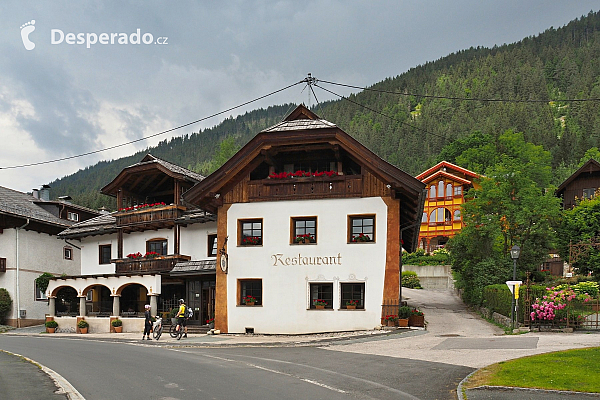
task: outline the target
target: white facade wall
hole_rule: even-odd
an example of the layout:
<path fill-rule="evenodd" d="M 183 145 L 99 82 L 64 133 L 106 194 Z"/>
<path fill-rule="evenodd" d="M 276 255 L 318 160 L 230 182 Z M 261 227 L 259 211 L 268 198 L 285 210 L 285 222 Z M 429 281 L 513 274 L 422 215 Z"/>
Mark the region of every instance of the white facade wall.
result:
<path fill-rule="evenodd" d="M 107 235 L 86 237 L 81 240 L 82 256 L 81 275 L 115 274 L 115 263 L 99 265 L 99 246 L 111 244 L 112 259 L 117 258 L 118 239 L 117 233 Z M 180 254 L 190 256 L 192 260 L 201 260 L 214 257 L 207 257 L 208 245 L 208 234 L 216 234 L 217 226 L 216 222 L 190 224 L 186 227 L 181 227 L 180 248 Z M 123 242 L 123 256 L 139 252 L 143 255 L 146 251 L 146 241 L 161 238 L 167 239 L 168 254 L 174 254 L 174 229 L 161 229 L 141 232 L 134 232 L 124 235 Z"/>
<path fill-rule="evenodd" d="M 228 211 L 227 218 L 229 268 L 227 280 L 228 327 L 230 333 L 245 332 L 245 328 L 254 328 L 254 333 L 287 333 L 291 334 L 372 329 L 380 324 L 386 259 L 387 227 L 387 206 L 381 198 L 359 198 L 355 199 L 330 199 L 233 204 Z M 348 216 L 358 214 L 376 214 L 375 226 L 376 232 L 375 242 L 361 243 L 347 243 Z M 317 216 L 317 244 L 296 245 L 290 243 L 291 217 Z M 238 220 L 263 218 L 263 245 L 255 247 L 237 246 Z M 365 282 L 365 310 L 351 310 L 341 309 L 341 294 L 340 283 Z M 238 279 L 262 279 L 262 306 L 249 306 L 237 305 Z M 310 310 L 310 292 L 309 285 L 313 283 L 333 283 L 333 310 Z M 274 256 L 281 253 L 283 258 L 296 256 L 309 257 L 341 257 L 341 265 L 274 265 Z"/>
<path fill-rule="evenodd" d="M 18 232 L 19 242 L 19 299 L 17 299 L 16 258 L 17 259 L 16 229 L 5 229 L 0 236 L 0 257 L 6 258 L 7 273 L 0 274 L 0 286 L 8 290 L 12 299 L 12 310 L 7 319 L 17 319 L 19 306 L 21 310 L 26 310 L 26 320 L 43 320 L 48 311 L 47 301 L 35 301 L 35 279 L 44 272 L 56 275 L 70 275 L 79 274 L 81 262 L 80 251 L 63 240 L 59 240 L 56 236 L 23 229 Z M 64 246 L 71 248 L 72 260 L 64 259 Z M 74 240 L 75 245 L 79 244 Z"/>

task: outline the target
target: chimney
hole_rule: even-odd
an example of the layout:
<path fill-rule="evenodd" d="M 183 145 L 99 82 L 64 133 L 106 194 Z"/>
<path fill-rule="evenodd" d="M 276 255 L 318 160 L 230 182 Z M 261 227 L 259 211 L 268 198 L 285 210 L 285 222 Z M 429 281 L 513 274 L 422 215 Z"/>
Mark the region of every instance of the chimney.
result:
<path fill-rule="evenodd" d="M 72 198 L 70 196 L 66 195 L 64 196 L 60 196 L 59 195 L 58 200 L 63 201 L 67 203 L 71 203 Z"/>
<path fill-rule="evenodd" d="M 32 189 L 32 196 L 37 199 L 39 199 L 39 190 L 37 189 Z"/>
<path fill-rule="evenodd" d="M 39 198 L 44 201 L 49 201 L 50 194 L 49 193 L 50 186 L 48 185 L 42 185 L 42 186 L 39 191 Z"/>

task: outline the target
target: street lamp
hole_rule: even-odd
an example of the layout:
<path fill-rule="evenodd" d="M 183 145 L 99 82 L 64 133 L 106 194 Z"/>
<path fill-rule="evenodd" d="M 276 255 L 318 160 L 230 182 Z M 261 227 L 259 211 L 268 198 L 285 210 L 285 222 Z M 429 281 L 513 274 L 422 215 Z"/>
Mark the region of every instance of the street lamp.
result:
<path fill-rule="evenodd" d="M 520 248 L 518 245 L 514 245 L 510 251 L 511 257 L 513 260 L 513 281 L 516 281 L 516 262 L 520 255 Z M 512 329 L 514 329 L 515 323 L 515 314 L 516 298 L 517 294 L 515 293 L 517 289 L 513 286 L 511 314 Z"/>

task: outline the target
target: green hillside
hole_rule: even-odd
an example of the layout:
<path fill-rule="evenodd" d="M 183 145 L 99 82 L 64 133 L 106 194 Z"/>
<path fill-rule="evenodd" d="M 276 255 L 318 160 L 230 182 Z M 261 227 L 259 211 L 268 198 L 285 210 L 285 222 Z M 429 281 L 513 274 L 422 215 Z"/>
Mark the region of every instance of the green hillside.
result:
<path fill-rule="evenodd" d="M 393 78 L 388 78 L 361 92 L 350 97 L 352 101 L 366 106 L 375 112 L 344 100 L 331 101 L 312 107 L 316 113 L 339 126 L 383 158 L 411 174 L 416 175 L 439 160 L 440 152 L 445 148 L 444 156 L 452 162 L 451 143 L 479 131 L 486 137 L 496 138 L 508 129 L 524 133 L 526 140 L 542 146 L 551 152 L 555 184 L 560 183 L 574 168 L 587 149 L 600 146 L 600 101 L 569 102 L 565 99 L 600 99 L 600 12 L 595 12 L 576 20 L 559 29 L 551 28 L 538 36 L 526 38 L 517 43 L 489 48 L 471 48 L 419 66 Z M 240 147 L 262 129 L 279 121 L 290 108 L 290 104 L 255 110 L 239 117 L 227 119 L 213 128 L 160 143 L 157 147 L 147 149 L 153 155 L 200 172 L 204 162 L 213 158 L 221 139 L 232 136 Z M 53 196 L 68 194 L 78 203 L 95 208 L 104 205 L 114 208 L 98 191 L 124 167 L 140 160 L 145 151 L 126 158 L 97 164 L 51 183 Z M 340 92 L 337 86 L 320 83 L 323 87 Z M 465 99 L 501 99 L 510 101 L 461 100 Z M 318 97 L 321 92 L 315 88 Z"/>

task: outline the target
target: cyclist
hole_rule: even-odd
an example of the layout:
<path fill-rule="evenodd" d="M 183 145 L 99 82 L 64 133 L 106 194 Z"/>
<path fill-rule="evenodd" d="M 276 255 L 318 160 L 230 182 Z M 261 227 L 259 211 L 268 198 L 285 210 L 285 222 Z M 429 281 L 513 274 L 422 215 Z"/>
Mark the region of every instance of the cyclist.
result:
<path fill-rule="evenodd" d="M 183 326 L 185 332 L 184 337 L 188 338 L 187 337 L 187 332 L 186 309 L 185 300 L 180 298 L 179 303 L 179 310 L 176 316 L 177 316 L 178 320 L 178 324 L 177 331 L 179 331 Z M 178 339 L 182 338 L 179 334 Z"/>

